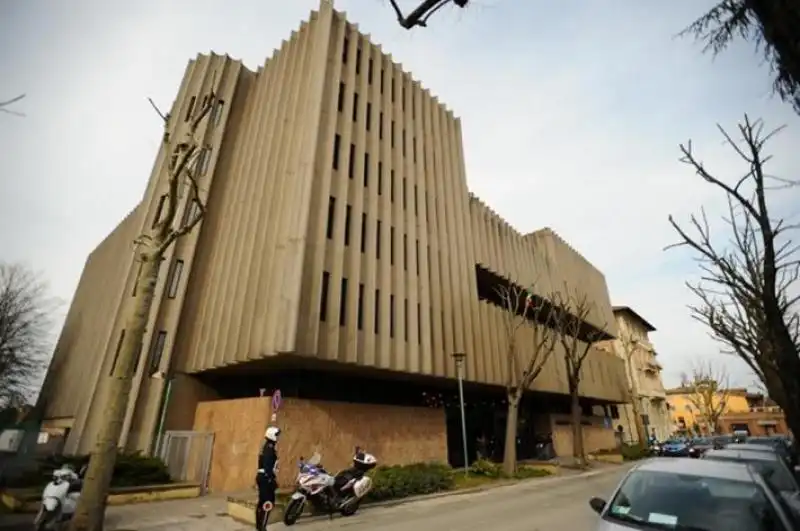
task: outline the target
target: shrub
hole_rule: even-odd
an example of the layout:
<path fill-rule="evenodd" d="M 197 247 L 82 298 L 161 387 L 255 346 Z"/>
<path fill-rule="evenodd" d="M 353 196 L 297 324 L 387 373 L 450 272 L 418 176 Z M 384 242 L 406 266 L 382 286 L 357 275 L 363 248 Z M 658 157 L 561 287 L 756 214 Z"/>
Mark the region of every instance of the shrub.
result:
<path fill-rule="evenodd" d="M 158 458 L 137 453 L 122 453 L 118 455 L 115 463 L 111 487 L 129 487 L 167 484 L 172 482 L 167 466 Z M 40 461 L 36 484 L 47 484 L 54 470 L 66 464 L 71 465 L 77 472 L 83 466 L 88 464 L 89 456 L 48 456 Z"/>
<path fill-rule="evenodd" d="M 552 474 L 549 470 L 545 469 L 528 466 L 522 465 L 524 466 L 519 466 L 515 474 L 515 478 L 520 479 L 526 479 L 540 477 L 544 477 L 548 476 Z"/>
<path fill-rule="evenodd" d="M 403 466 L 380 466 L 370 473 L 373 481 L 373 486 L 368 496 L 368 501 L 379 501 L 434 493 L 451 489 L 454 484 L 452 470 L 449 466 L 438 463 L 421 463 Z"/>
<path fill-rule="evenodd" d="M 480 458 L 473 463 L 469 469 L 470 475 L 491 478 L 499 478 L 504 475 L 501 465 L 483 458 Z"/>
<path fill-rule="evenodd" d="M 623 444 L 620 449 L 620 453 L 625 461 L 632 461 L 642 459 L 647 457 L 650 455 L 650 451 L 648 447 L 638 444 Z"/>

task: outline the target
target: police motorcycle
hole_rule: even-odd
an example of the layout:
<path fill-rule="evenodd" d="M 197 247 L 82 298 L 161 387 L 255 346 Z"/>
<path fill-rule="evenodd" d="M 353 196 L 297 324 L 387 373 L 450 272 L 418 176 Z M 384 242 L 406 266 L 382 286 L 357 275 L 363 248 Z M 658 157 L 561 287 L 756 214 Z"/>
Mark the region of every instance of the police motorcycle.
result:
<path fill-rule="evenodd" d="M 62 467 L 53 471 L 52 480 L 45 486 L 42 496 L 40 508 L 34 520 L 34 526 L 37 531 L 55 530 L 60 529 L 67 524 L 74 514 L 80 497 L 80 492 L 82 485 L 82 478 L 86 471 L 86 466 L 82 467 L 77 474 L 70 465 L 63 465 Z"/>

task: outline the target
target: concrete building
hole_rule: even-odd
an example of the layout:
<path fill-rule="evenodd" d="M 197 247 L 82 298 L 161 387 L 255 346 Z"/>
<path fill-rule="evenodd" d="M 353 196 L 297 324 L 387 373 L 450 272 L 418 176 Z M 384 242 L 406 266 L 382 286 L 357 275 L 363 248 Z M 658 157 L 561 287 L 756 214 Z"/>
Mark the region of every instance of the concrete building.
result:
<path fill-rule="evenodd" d="M 191 61 L 169 114 L 168 132 L 179 135 L 213 87 L 217 100 L 203 127 L 206 147 L 200 164 L 207 214 L 202 223 L 170 249 L 158 281 L 157 295 L 137 369 L 121 443 L 125 448 L 149 451 L 163 431 L 208 429 L 216 432 L 218 447 L 224 432 L 246 427 L 247 438 L 258 438 L 244 420 L 237 425 L 224 405 L 281 390 L 289 418 L 305 404 L 307 430 L 314 426 L 313 403 L 349 403 L 349 418 L 337 417 L 339 432 L 375 425 L 361 444 L 378 444 L 377 438 L 397 437 L 397 445 L 384 448 L 383 462 L 413 459 L 392 454 L 438 441 L 424 457 L 459 460 L 460 420 L 454 409 L 456 370 L 452 354 L 466 353 L 465 372 L 471 455 L 474 437 L 502 438 L 507 340 L 503 333 L 503 314 L 493 287 L 503 281 L 531 285 L 543 296 L 565 285 L 588 295 L 595 304 L 587 326 L 606 327 L 610 338 L 616 333 L 604 275 L 548 228 L 522 235 L 468 191 L 459 118 L 325 1 L 255 72 L 228 56 L 202 55 Z M 132 243 L 160 214 L 166 192 L 166 151 L 161 149 L 142 200 L 88 257 L 57 348 L 48 380 L 48 425 L 68 430 L 67 451 L 88 452 L 98 430 L 108 380 L 138 278 Z M 563 357 L 557 351 L 535 383 L 521 421 L 520 444 L 527 449 L 534 431 L 570 437 L 563 422 L 568 412 Z M 594 349 L 586 365 L 583 389 L 588 437 L 598 446 L 608 440 L 603 409 L 622 400 L 623 363 L 615 356 Z M 216 404 L 214 427 L 198 426 L 198 407 L 211 401 Z M 184 197 L 181 213 L 193 208 Z M 359 403 L 375 414 L 358 413 Z"/>
<path fill-rule="evenodd" d="M 638 400 L 640 413 L 648 437 L 655 431 L 658 440 L 664 440 L 673 432 L 666 400 L 666 394 L 661 377 L 662 367 L 658 361 L 657 354 L 649 337 L 649 333 L 656 331 L 655 327 L 629 306 L 614 306 L 613 311 L 618 331 L 618 338 L 603 345 L 624 361 L 628 385 L 627 389 L 632 395 L 628 400 Z M 624 440 L 638 443 L 638 435 L 633 407 L 630 402 L 615 409 L 615 426 L 622 426 Z"/>

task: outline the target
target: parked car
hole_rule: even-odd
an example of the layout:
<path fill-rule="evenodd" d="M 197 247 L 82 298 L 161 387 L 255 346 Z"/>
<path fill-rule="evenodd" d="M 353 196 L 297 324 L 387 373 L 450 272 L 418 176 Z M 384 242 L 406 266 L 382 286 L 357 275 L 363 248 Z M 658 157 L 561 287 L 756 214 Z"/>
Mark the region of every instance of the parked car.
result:
<path fill-rule="evenodd" d="M 764 452 L 776 454 L 782 458 L 790 469 L 796 470 L 795 460 L 789 449 L 781 444 L 764 444 L 743 443 L 739 444 L 734 444 L 728 445 L 724 448 L 742 451 L 759 452 Z"/>
<path fill-rule="evenodd" d="M 714 448 L 714 444 L 712 439 L 707 437 L 697 437 L 690 440 L 688 450 L 689 456 L 693 458 L 697 458 L 704 454 L 707 451 Z"/>
<path fill-rule="evenodd" d="M 711 437 L 714 449 L 722 449 L 727 445 L 736 442 L 734 435 L 719 435 Z"/>
<path fill-rule="evenodd" d="M 608 501 L 595 497 L 588 502 L 600 518 L 595 531 L 652 530 L 673 529 L 699 531 L 736 530 L 759 531 L 793 531 L 798 529 L 798 521 L 779 496 L 755 469 L 744 463 L 717 462 L 710 459 L 692 460 L 655 458 L 644 462 L 635 467 L 626 475 Z"/>
<path fill-rule="evenodd" d="M 661 446 L 661 450 L 660 455 L 666 457 L 689 457 L 689 442 L 685 439 L 671 439 L 664 442 Z"/>
<path fill-rule="evenodd" d="M 748 437 L 745 444 L 750 444 L 770 446 L 775 447 L 781 454 L 786 456 L 789 458 L 791 466 L 796 466 L 798 463 L 793 441 L 788 436 L 782 435 L 772 436 Z"/>

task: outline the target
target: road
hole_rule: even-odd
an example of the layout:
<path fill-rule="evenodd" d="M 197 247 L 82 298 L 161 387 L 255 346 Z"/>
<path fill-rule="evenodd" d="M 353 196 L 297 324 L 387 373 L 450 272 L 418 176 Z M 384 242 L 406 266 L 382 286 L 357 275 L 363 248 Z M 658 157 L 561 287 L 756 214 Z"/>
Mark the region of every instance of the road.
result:
<path fill-rule="evenodd" d="M 377 529 L 384 531 L 540 531 L 591 530 L 597 518 L 588 505 L 589 497 L 596 496 L 608 497 L 628 467 L 623 467 L 580 475 L 541 479 L 469 494 L 447 496 L 391 506 L 366 509 L 349 518 L 302 520 L 293 527 L 291 531 L 373 531 Z M 235 522 L 226 516 L 221 516 L 222 505 L 208 499 L 109 508 L 106 529 L 121 531 L 244 531 L 252 528 Z M 0 531 L 30 531 L 30 516 L 21 517 L 0 514 Z M 281 524 L 273 524 L 268 529 L 287 529 Z"/>

